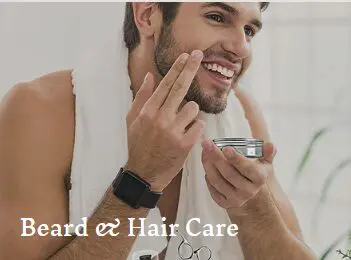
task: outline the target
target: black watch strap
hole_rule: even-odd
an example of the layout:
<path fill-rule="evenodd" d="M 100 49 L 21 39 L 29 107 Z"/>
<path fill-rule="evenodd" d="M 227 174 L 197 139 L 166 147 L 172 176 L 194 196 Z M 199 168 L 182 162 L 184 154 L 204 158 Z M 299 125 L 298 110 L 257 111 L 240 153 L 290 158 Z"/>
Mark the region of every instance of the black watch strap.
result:
<path fill-rule="evenodd" d="M 163 193 L 162 192 L 158 192 L 148 191 L 149 192 L 145 192 L 143 196 L 140 198 L 139 205 L 146 208 L 155 208 L 159 199 Z"/>
<path fill-rule="evenodd" d="M 126 203 L 133 208 L 137 208 L 142 207 L 151 209 L 156 207 L 159 199 L 163 193 L 161 192 L 157 192 L 151 191 L 151 185 L 133 172 L 129 170 L 125 170 L 121 168 L 115 179 L 112 184 L 113 191 L 114 195 Z"/>

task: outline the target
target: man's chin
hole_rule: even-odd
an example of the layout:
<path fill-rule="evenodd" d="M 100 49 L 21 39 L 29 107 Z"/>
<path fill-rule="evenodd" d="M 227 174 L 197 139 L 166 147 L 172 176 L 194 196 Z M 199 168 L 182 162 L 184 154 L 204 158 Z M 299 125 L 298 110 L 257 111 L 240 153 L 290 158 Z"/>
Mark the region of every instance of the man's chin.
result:
<path fill-rule="evenodd" d="M 199 109 L 205 113 L 210 114 L 219 114 L 223 112 L 223 110 L 224 112 L 227 106 L 227 103 L 224 104 L 223 104 L 213 107 L 215 106 L 209 107 L 204 107 L 202 110 L 201 108 Z"/>
<path fill-rule="evenodd" d="M 196 102 L 199 106 L 199 110 L 204 113 L 209 114 L 219 114 L 223 112 L 226 109 L 227 105 L 227 99 L 223 100 L 217 98 L 211 97 L 204 97 L 198 98 L 200 97 L 194 98 L 189 98 L 187 95 L 185 98 L 186 101 L 192 101 Z"/>

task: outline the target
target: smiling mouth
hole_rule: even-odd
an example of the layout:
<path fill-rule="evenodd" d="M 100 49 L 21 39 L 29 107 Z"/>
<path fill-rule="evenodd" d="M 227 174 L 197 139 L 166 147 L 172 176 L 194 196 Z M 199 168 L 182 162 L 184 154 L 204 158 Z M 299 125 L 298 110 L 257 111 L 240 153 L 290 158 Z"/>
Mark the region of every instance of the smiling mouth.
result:
<path fill-rule="evenodd" d="M 234 71 L 227 68 L 221 66 L 215 63 L 202 63 L 202 67 L 204 68 L 208 71 L 216 74 L 216 76 L 218 76 L 224 79 L 229 80 L 234 78 L 235 72 Z"/>
<path fill-rule="evenodd" d="M 226 80 L 232 80 L 235 75 L 235 73 L 234 71 L 221 66 L 215 63 L 201 63 L 202 67 L 208 71 L 215 74 L 216 76 Z"/>

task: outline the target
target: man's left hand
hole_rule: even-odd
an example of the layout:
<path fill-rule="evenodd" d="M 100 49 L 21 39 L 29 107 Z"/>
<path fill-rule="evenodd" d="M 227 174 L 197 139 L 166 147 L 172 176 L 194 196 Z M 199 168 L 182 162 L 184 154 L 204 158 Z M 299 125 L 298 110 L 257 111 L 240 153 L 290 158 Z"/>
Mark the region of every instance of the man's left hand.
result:
<path fill-rule="evenodd" d="M 205 140 L 202 144 L 203 148 L 202 155 L 202 162 L 206 173 L 205 178 L 212 197 L 218 205 L 226 209 L 235 208 L 240 208 L 257 194 L 263 185 L 265 185 L 268 177 L 273 174 L 273 160 L 276 153 L 275 147 L 269 140 L 268 128 L 260 110 L 254 100 L 242 90 L 237 89 L 236 94 L 243 108 L 251 130 L 252 136 L 255 138 L 264 140 L 263 157 L 259 159 L 255 160 L 250 159 L 241 154 L 231 147 L 225 147 L 222 152 L 211 140 Z"/>
<path fill-rule="evenodd" d="M 257 194 L 260 189 L 266 182 L 269 175 L 273 174 L 272 160 L 274 156 L 274 147 L 272 143 L 264 143 L 264 156 L 262 159 L 254 160 L 247 158 L 230 147 L 223 148 L 223 152 L 212 142 L 207 140 L 203 142 L 203 150 L 202 159 L 204 168 L 206 173 L 205 178 L 212 197 L 216 202 L 220 206 L 227 209 L 232 208 L 240 208 Z"/>

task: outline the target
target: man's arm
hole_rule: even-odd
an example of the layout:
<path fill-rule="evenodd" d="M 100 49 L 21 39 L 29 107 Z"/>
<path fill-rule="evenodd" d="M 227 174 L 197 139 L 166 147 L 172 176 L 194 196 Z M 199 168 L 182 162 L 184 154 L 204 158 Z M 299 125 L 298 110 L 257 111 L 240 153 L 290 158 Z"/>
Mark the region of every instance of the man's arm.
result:
<path fill-rule="evenodd" d="M 238 237 L 246 259 L 255 260 L 278 260 L 282 259 L 297 260 L 312 260 L 316 258 L 299 237 L 300 232 L 296 232 L 294 225 L 299 225 L 293 219 L 295 215 L 285 204 L 278 204 L 277 200 L 284 201 L 282 198 L 274 198 L 265 180 L 267 175 L 274 175 L 271 163 L 273 157 L 269 155 L 272 153 L 272 144 L 265 144 L 264 151 L 265 156 L 264 161 L 260 162 L 251 160 L 247 158 L 230 148 L 224 148 L 223 152 L 216 147 L 214 143 L 204 142 L 203 158 L 204 166 L 206 170 L 206 180 L 211 194 L 213 198 L 221 207 L 226 208 L 231 222 L 237 224 L 239 228 Z M 287 220 L 291 221 L 286 223 Z"/>
<path fill-rule="evenodd" d="M 256 195 L 254 199 L 248 202 L 245 207 L 247 218 L 238 216 L 238 221 L 242 223 L 241 241 L 244 249 L 249 242 L 260 236 L 262 244 L 266 239 L 270 233 L 273 239 L 269 245 L 274 245 L 274 238 L 280 238 L 279 234 L 282 234 L 283 239 L 279 240 L 278 243 L 290 243 L 290 246 L 297 249 L 289 258 L 294 259 L 294 254 L 306 253 L 306 249 L 298 219 L 292 206 L 286 194 L 282 189 L 277 179 L 273 169 L 267 177 L 267 181 L 260 193 Z M 260 108 L 257 102 L 244 91 L 237 87 L 235 93 L 243 107 L 245 112 L 245 116 L 248 121 L 253 136 L 262 140 L 269 141 L 270 137 L 267 126 Z M 254 225 L 262 221 L 269 221 L 279 229 L 270 229 L 270 225 Z M 276 154 L 275 148 L 273 152 L 267 159 L 267 163 L 271 165 Z M 279 251 L 275 253 L 264 246 L 267 250 L 267 254 L 272 253 L 271 258 L 276 257 L 279 259 Z M 310 258 L 305 259 L 315 258 L 309 250 Z M 257 243 L 257 249 L 261 244 Z M 253 226 L 258 228 L 251 228 Z M 282 233 L 275 233 L 280 231 Z"/>
<path fill-rule="evenodd" d="M 115 198 L 110 191 L 106 193 L 106 197 L 88 222 L 89 237 L 78 237 L 71 241 L 73 237 L 53 237 L 49 235 L 45 236 L 21 237 L 22 229 L 21 218 L 33 218 L 36 222 L 36 226 L 40 224 L 58 224 L 62 226 L 68 222 L 68 194 L 64 187 L 64 177 L 70 165 L 72 153 L 74 126 L 74 106 L 69 72 L 48 75 L 37 82 L 26 84 L 20 84 L 14 87 L 5 98 L 1 105 L 0 112 L 0 206 L 1 210 L 0 233 L 0 255 L 5 259 L 46 259 L 55 254 L 54 259 L 92 259 L 95 255 L 95 259 L 125 259 L 129 252 L 135 238 L 125 236 L 129 232 L 126 217 L 145 217 L 147 213 L 145 209 L 135 210 L 130 208 Z M 117 217 L 121 219 L 121 224 L 117 231 L 121 234 L 113 239 L 109 236 L 101 237 L 94 236 L 96 223 L 109 222 L 114 223 Z"/>
<path fill-rule="evenodd" d="M 304 242 L 298 219 L 292 206 L 287 196 L 281 187 L 277 179 L 273 170 L 271 170 L 267 177 L 267 182 L 256 196 L 245 205 L 246 217 L 232 215 L 232 219 L 237 219 L 241 224 L 242 228 L 239 236 L 243 248 L 249 249 L 249 245 L 255 245 L 249 250 L 244 250 L 245 255 L 249 255 L 248 259 L 264 259 L 270 254 L 269 259 L 281 259 L 278 247 L 288 249 L 290 245 L 294 252 L 289 254 L 289 259 L 315 259 L 311 251 L 308 250 Z M 269 141 L 270 137 L 268 129 L 262 113 L 257 102 L 244 91 L 237 87 L 235 93 L 243 107 L 245 112 L 245 116 L 248 121 L 253 136 L 262 140 Z M 275 148 L 271 155 L 266 158 L 266 162 L 271 168 L 276 152 Z M 265 222 L 268 224 L 255 224 Z M 254 239 L 257 243 L 253 244 Z"/>
<path fill-rule="evenodd" d="M 0 233 L 0 255 L 5 259 L 43 259 L 67 242 L 67 238 L 62 237 L 52 238 L 48 236 L 44 237 L 21 237 L 21 218 L 32 218 L 38 223 L 44 223 L 50 225 L 55 223 L 62 225 L 68 221 L 68 213 L 66 209 L 68 206 L 67 193 L 64 188 L 63 177 L 69 167 L 72 150 L 73 127 L 70 117 L 73 100 L 69 97 L 65 87 L 56 88 L 57 84 L 65 86 L 69 78 L 69 72 L 60 72 L 42 78 L 30 83 L 21 83 L 12 88 L 3 100 L 0 106 L 0 206 L 1 210 Z M 45 89 L 40 87 L 42 82 L 49 83 Z"/>
<path fill-rule="evenodd" d="M 204 141 L 202 158 L 206 173 L 206 180 L 213 199 L 221 206 L 226 209 L 232 222 L 238 224 L 239 228 L 238 236 L 246 259 L 255 260 L 277 259 L 302 260 L 311 260 L 316 258 L 303 242 L 299 224 L 291 204 L 279 185 L 274 175 L 273 162 L 276 152 L 274 146 L 271 142 L 266 124 L 262 114 L 256 102 L 242 90 L 237 87 L 236 94 L 244 109 L 245 116 L 248 121 L 253 137 L 265 141 L 263 148 L 263 158 L 256 160 L 251 160 L 231 148 L 224 148 L 222 153 L 212 142 Z"/>
<path fill-rule="evenodd" d="M 291 211 L 282 204 L 279 205 L 279 209 L 268 186 L 266 184 L 253 199 L 247 202 L 244 208 L 244 214 L 238 214 L 229 210 L 228 213 L 232 221 L 241 227 L 238 236 L 244 253 L 245 259 L 256 260 L 264 260 L 268 259 L 273 260 L 287 259 L 292 260 L 315 260 L 316 256 L 309 250 L 301 239 L 300 231 L 296 234 L 295 226 L 297 222 L 286 222 L 291 220 L 293 211 Z"/>
<path fill-rule="evenodd" d="M 0 112 L 0 206 L 5 209 L 0 222 L 0 254 L 7 259 L 44 259 L 49 257 L 56 259 L 126 259 L 136 237 L 129 237 L 128 217 L 138 218 L 147 216 L 147 210 L 142 209 L 135 210 L 125 205 L 112 195 L 110 190 L 88 222 L 88 237 L 77 237 L 64 247 L 70 241 L 60 238 L 46 237 L 21 237 L 20 217 L 34 218 L 39 224 L 44 223 L 50 226 L 54 224 L 62 225 L 68 222 L 68 200 L 64 185 L 64 174 L 71 164 L 74 134 L 74 104 L 72 100 L 72 92 L 69 73 L 65 72 L 63 82 L 58 83 L 65 91 L 62 99 L 57 102 L 57 94 L 52 94 L 56 89 L 51 87 L 54 77 L 41 84 L 23 84 L 14 88 L 2 104 Z M 151 73 L 147 74 L 135 98 L 126 118 L 128 133 L 128 159 L 125 168 L 137 174 L 151 185 L 152 191 L 161 192 L 179 173 L 192 147 L 196 144 L 203 132 L 204 122 L 198 118 L 199 108 L 195 102 L 189 102 L 182 106 L 181 104 L 201 63 L 203 52 L 196 50 L 190 55 L 186 53 L 180 55 L 155 90 L 155 81 Z M 97 224 L 101 223 L 114 222 L 118 216 L 122 224 L 118 227 L 119 236 L 112 238 L 108 236 L 101 237 L 94 235 Z M 44 91 L 40 86 L 47 86 Z"/>
<path fill-rule="evenodd" d="M 303 237 L 299 222 L 294 209 L 286 194 L 282 189 L 274 173 L 272 176 L 269 176 L 267 182 L 267 187 L 271 194 L 271 198 L 275 205 L 279 213 L 287 227 L 294 236 L 303 242 Z"/>
<path fill-rule="evenodd" d="M 71 242 L 61 249 L 49 259 L 55 260 L 68 259 L 82 260 L 89 259 L 127 259 L 134 242 L 137 236 L 137 232 L 133 232 L 135 236 L 129 236 L 129 222 L 128 218 L 144 218 L 147 216 L 148 210 L 143 208 L 137 209 L 132 209 L 127 205 L 116 198 L 110 187 L 104 197 L 101 203 L 94 213 L 89 219 L 87 225 L 87 232 L 88 236 L 82 237 L 77 237 Z M 120 224 L 117 228 L 113 230 L 113 233 L 120 233 L 116 236 L 112 236 L 108 234 L 105 236 L 98 236 L 96 232 L 96 226 L 102 223 L 112 223 L 116 224 L 116 218 L 119 218 Z M 107 229 L 102 232 L 106 232 L 110 229 Z"/>
<path fill-rule="evenodd" d="M 268 259 L 273 260 L 287 259 L 292 260 L 311 260 L 315 259 L 312 253 L 299 238 L 294 226 L 299 224 L 291 220 L 295 214 L 292 216 L 294 212 L 287 208 L 284 208 L 287 204 L 279 204 L 280 210 L 277 205 L 277 198 L 274 198 L 266 182 L 266 176 L 274 175 L 271 163 L 273 159 L 272 152 L 273 148 L 272 144 L 267 143 L 264 147 L 264 153 L 265 157 L 262 162 L 250 160 L 231 148 L 224 148 L 223 152 L 211 142 L 207 141 L 203 143 L 203 161 L 206 172 L 206 180 L 211 194 L 213 198 L 221 207 L 226 208 L 231 222 L 237 224 L 239 228 L 238 237 L 246 259 L 255 260 L 264 260 Z M 290 222 L 286 223 L 284 217 L 287 217 Z M 281 197 L 279 201 L 284 201 Z"/>

